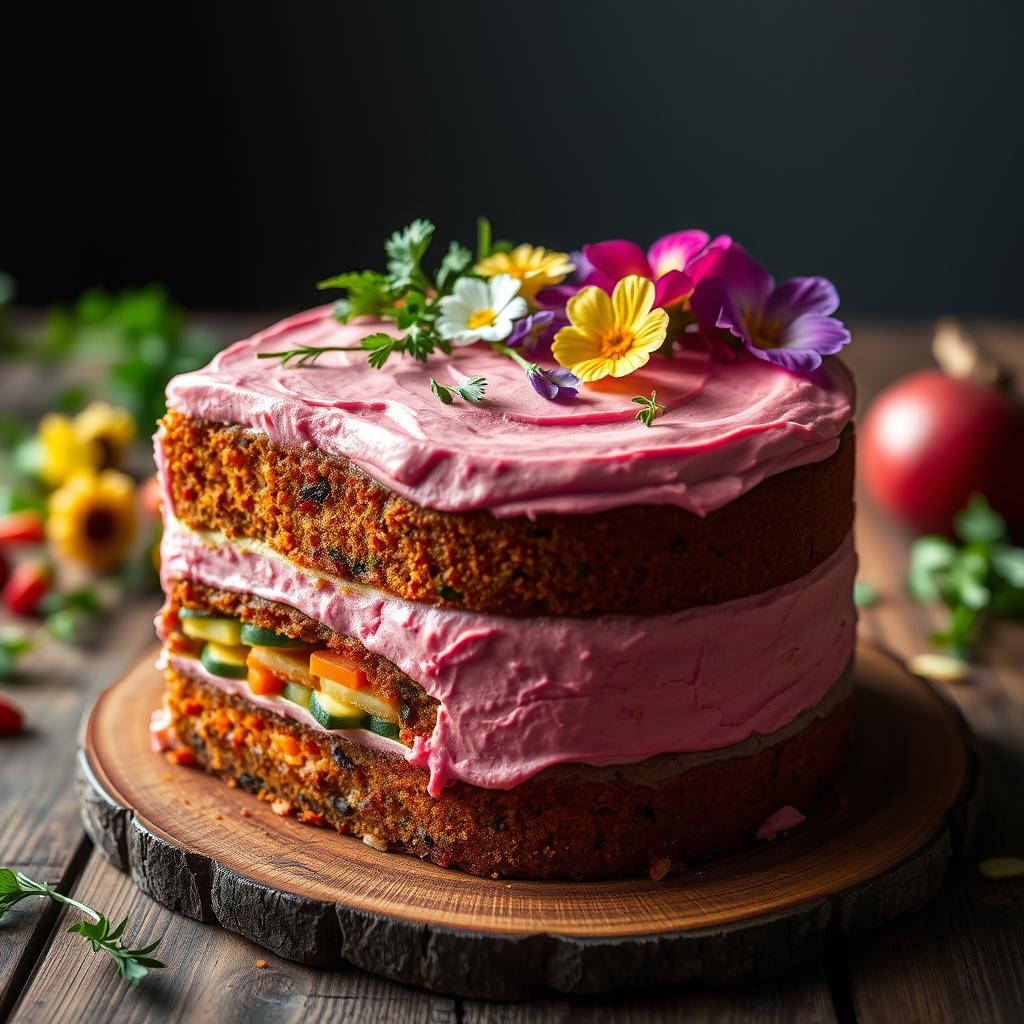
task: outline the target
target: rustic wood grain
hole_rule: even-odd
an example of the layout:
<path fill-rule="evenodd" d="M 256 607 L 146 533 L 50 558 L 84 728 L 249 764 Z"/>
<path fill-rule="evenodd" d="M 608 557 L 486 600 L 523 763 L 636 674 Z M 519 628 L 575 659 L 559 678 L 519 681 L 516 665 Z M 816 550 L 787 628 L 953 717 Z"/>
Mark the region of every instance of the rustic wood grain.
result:
<path fill-rule="evenodd" d="M 836 792 L 791 837 L 706 864 L 660 883 L 634 879 L 596 884 L 482 880 L 401 855 L 381 854 L 355 839 L 279 817 L 247 795 L 195 770 L 173 767 L 150 750 L 145 732 L 124 727 L 158 703 L 163 683 L 149 656 L 100 698 L 86 725 L 80 782 L 85 820 L 95 842 L 150 896 L 187 916 L 219 924 L 293 960 L 332 967 L 347 961 L 397 979 L 463 995 L 507 998 L 542 988 L 579 994 L 705 978 L 721 985 L 778 975 L 817 956 L 828 928 L 855 934 L 920 906 L 936 891 L 952 851 L 945 816 L 967 796 L 971 766 L 959 718 L 925 686 L 871 648 L 859 649 L 854 714 L 855 750 Z"/>
<path fill-rule="evenodd" d="M 0 750 L 0 863 L 51 882 L 71 885 L 81 865 L 73 866 L 85 843 L 73 784 L 76 734 L 84 711 L 111 678 L 121 674 L 148 644 L 153 612 L 159 603 L 156 597 L 127 609 L 114 620 L 102 647 L 89 653 L 53 642 L 41 644 L 31 657 L 32 673 L 1 688 L 24 710 L 27 726 L 22 735 L 4 740 Z M 12 1001 L 47 937 L 55 915 L 52 910 L 23 904 L 0 923 L 0 1021 Z"/>
<path fill-rule="evenodd" d="M 128 914 L 131 924 L 128 938 L 141 943 L 163 936 L 158 955 L 168 968 L 152 971 L 136 988 L 119 980 L 107 957 L 90 953 L 81 938 L 56 930 L 49 953 L 13 1014 L 12 1021 L 78 1024 L 84 1019 L 100 1022 L 203 1022 L 262 1024 L 268 1022 L 385 1021 L 396 1024 L 456 1024 L 455 1001 L 384 980 L 353 969 L 326 972 L 284 961 L 223 930 L 183 918 L 147 899 L 101 856 L 94 854 L 76 891 L 76 897 L 105 908 L 114 920 Z M 64 926 L 76 919 L 72 910 L 59 921 Z"/>

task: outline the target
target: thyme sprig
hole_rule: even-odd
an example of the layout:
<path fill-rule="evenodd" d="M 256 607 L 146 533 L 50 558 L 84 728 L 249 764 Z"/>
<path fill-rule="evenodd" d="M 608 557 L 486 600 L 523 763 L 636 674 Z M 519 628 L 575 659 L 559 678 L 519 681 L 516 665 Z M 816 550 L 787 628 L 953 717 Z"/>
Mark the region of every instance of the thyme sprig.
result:
<path fill-rule="evenodd" d="M 150 955 L 160 944 L 160 939 L 135 950 L 127 947 L 120 941 L 127 925 L 127 917 L 113 928 L 107 918 L 89 906 L 61 893 L 51 885 L 33 880 L 24 874 L 7 868 L 0 868 L 0 918 L 17 903 L 26 898 L 35 897 L 45 898 L 74 907 L 89 919 L 78 922 L 67 929 L 68 933 L 79 934 L 89 942 L 94 952 L 106 952 L 113 958 L 120 976 L 130 983 L 135 984 L 148 974 L 149 969 L 164 968 L 164 964 Z"/>

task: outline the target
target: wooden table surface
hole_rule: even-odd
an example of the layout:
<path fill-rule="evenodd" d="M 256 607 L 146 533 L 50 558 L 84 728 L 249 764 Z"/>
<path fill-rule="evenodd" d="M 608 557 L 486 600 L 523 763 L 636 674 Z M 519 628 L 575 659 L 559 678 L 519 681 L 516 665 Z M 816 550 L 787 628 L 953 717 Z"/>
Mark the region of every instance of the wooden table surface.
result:
<path fill-rule="evenodd" d="M 1024 856 L 1024 626 L 996 624 L 969 681 L 949 689 L 975 731 L 986 770 L 986 803 L 974 856 L 953 868 L 942 893 L 925 911 L 836 949 L 794 976 L 721 992 L 702 985 L 601 999 L 547 998 L 519 1004 L 484 1003 L 431 994 L 356 971 L 324 972 L 276 958 L 236 935 L 180 917 L 144 897 L 93 849 L 80 824 L 72 776 L 79 722 L 90 702 L 152 643 L 151 619 L 159 603 L 157 596 L 122 609 L 97 647 L 87 653 L 53 643 L 33 656 L 28 680 L 0 687 L 25 709 L 30 727 L 22 736 L 0 743 L 0 862 L 52 883 L 117 919 L 130 915 L 129 939 L 141 943 L 163 935 L 158 956 L 168 964 L 133 989 L 118 978 L 108 957 L 89 953 L 82 938 L 65 934 L 66 916 L 54 905 L 25 900 L 0 923 L 0 1021 L 231 1021 L 296 1020 L 476 1022 L 761 1021 L 812 1022 L 1021 1021 L 1024 1017 L 1024 878 L 994 882 L 980 876 L 975 862 L 987 856 Z M 902 588 L 910 537 L 860 495 L 857 526 L 861 578 L 878 586 L 882 599 L 860 617 L 865 637 L 903 657 L 922 651 L 939 615 L 908 603 Z M 862 409 L 886 382 L 929 361 L 930 323 L 856 324 L 848 361 L 858 376 Z M 1024 371 L 1024 327 L 971 323 L 973 332 L 993 354 Z M 232 333 L 217 323 L 225 338 L 259 322 L 247 316 Z M 5 370 L 5 393 L 15 376 Z"/>

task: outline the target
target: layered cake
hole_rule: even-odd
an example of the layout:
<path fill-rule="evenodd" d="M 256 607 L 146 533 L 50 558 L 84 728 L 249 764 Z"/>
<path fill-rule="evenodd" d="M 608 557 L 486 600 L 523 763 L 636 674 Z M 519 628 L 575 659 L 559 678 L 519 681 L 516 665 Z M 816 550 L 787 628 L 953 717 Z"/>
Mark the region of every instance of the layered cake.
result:
<path fill-rule="evenodd" d="M 527 246 L 483 253 L 458 276 L 429 278 L 423 314 L 392 279 L 388 301 L 369 311 L 350 282 L 347 301 L 298 314 L 221 352 L 207 368 L 173 379 L 155 445 L 164 498 L 162 558 L 165 699 L 152 730 L 169 757 L 200 767 L 270 802 L 278 813 L 482 876 L 603 878 L 666 870 L 752 842 L 766 821 L 798 821 L 830 783 L 841 761 L 848 722 L 854 611 L 852 379 L 832 353 L 849 337 L 832 317 L 834 292 L 817 278 L 775 284 L 731 240 L 676 234 L 672 267 L 627 243 L 602 243 L 570 257 Z M 645 258 L 616 276 L 613 264 L 624 252 Z"/>

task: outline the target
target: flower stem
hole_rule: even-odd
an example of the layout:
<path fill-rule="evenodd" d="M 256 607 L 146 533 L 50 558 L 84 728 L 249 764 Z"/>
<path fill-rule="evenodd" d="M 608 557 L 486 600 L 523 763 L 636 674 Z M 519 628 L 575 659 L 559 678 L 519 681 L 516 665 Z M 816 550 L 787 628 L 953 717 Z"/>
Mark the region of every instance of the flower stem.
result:
<path fill-rule="evenodd" d="M 489 346 L 491 350 L 498 354 L 507 356 L 511 358 L 526 372 L 528 372 L 537 365 L 526 360 L 514 349 L 500 342 L 490 342 Z"/>

